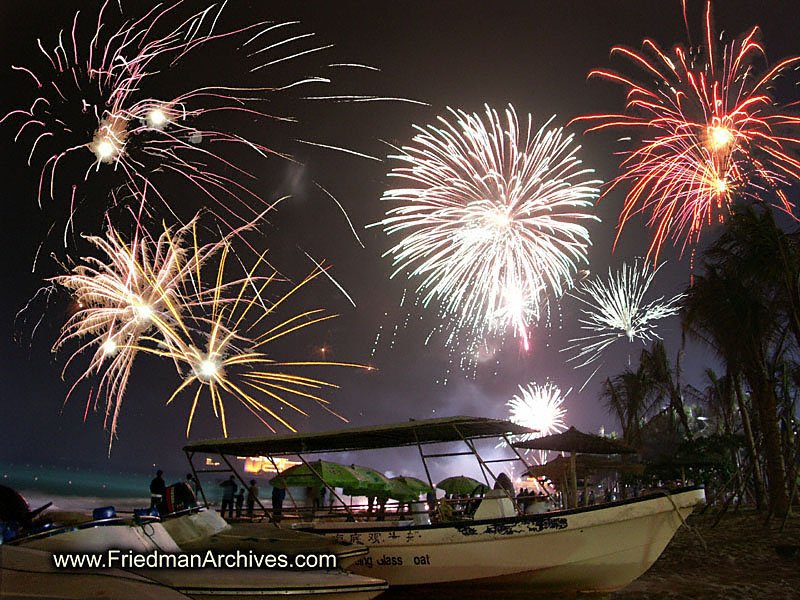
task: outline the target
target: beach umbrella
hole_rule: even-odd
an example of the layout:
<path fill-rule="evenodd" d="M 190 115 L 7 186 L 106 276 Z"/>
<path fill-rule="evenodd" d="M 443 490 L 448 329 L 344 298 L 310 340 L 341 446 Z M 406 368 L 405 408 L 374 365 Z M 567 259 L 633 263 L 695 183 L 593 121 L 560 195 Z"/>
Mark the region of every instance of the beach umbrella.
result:
<path fill-rule="evenodd" d="M 631 454 L 636 453 L 635 449 L 620 441 L 613 439 L 585 433 L 578 430 L 573 426 L 566 431 L 524 441 L 513 443 L 515 448 L 548 450 L 586 454 L 600 454 L 604 455 L 615 454 Z"/>
<path fill-rule="evenodd" d="M 490 488 L 486 485 L 472 478 L 461 475 L 447 478 L 439 482 L 436 487 L 444 491 L 449 494 L 453 494 L 462 495 L 466 494 L 470 495 L 486 493 Z"/>
<path fill-rule="evenodd" d="M 391 487 L 389 491 L 378 495 L 381 497 L 385 497 L 403 502 L 409 502 L 418 500 L 420 492 L 413 489 L 395 478 L 389 480 Z"/>
<path fill-rule="evenodd" d="M 417 478 L 404 476 L 391 477 L 391 481 L 395 481 L 401 484 L 417 494 L 417 495 L 433 491 L 433 488 L 427 483 Z"/>
<path fill-rule="evenodd" d="M 392 485 L 389 479 L 377 470 L 367 467 L 352 465 L 349 467 L 359 478 L 359 482 L 353 485 L 342 486 L 344 493 L 350 496 L 359 496 L 357 495 L 388 497 L 386 494 L 392 489 Z"/>
<path fill-rule="evenodd" d="M 294 487 L 322 487 L 326 485 L 330 487 L 339 487 L 343 488 L 356 486 L 361 483 L 361 477 L 349 467 L 333 462 L 318 460 L 292 466 L 271 479 L 269 483 L 275 488 Z"/>
<path fill-rule="evenodd" d="M 573 426 L 566 431 L 559 433 L 514 443 L 515 448 L 548 450 L 570 452 L 570 503 L 573 507 L 577 507 L 577 474 L 576 453 L 605 455 L 616 454 L 629 454 L 636 453 L 635 449 L 622 442 L 613 439 L 585 433 L 579 431 Z"/>

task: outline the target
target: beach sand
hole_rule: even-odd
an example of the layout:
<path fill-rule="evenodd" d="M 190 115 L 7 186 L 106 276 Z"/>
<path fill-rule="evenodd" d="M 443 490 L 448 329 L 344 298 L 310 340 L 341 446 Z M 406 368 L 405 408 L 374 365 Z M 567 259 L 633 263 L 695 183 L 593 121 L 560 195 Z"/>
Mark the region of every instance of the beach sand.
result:
<path fill-rule="evenodd" d="M 736 515 L 730 511 L 713 527 L 717 515 L 708 510 L 704 515 L 694 514 L 687 519 L 691 529 L 684 527 L 680 529 L 657 562 L 640 578 L 624 589 L 609 596 L 615 600 L 648 600 L 660 598 L 677 599 L 775 600 L 800 598 L 800 548 L 790 557 L 781 557 L 775 546 L 788 545 L 800 546 L 800 514 L 790 516 L 783 533 L 779 532 L 780 520 L 772 519 L 768 528 L 764 526 L 764 516 L 752 510 L 742 509 Z M 703 539 L 707 546 L 707 551 L 699 538 Z"/>

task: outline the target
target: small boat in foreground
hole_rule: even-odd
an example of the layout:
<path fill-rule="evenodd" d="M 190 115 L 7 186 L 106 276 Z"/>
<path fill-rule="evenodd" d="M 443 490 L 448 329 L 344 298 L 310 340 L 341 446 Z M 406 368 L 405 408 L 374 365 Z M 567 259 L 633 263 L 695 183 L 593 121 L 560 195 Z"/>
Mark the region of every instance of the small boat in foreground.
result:
<path fill-rule="evenodd" d="M 149 515 L 118 516 L 113 507 L 96 508 L 91 516 L 75 513 L 51 513 L 63 517 L 54 521 L 44 509 L 50 505 L 31 511 L 23 496 L 11 488 L 0 486 L 0 538 L 5 543 L 48 552 L 68 552 L 103 553 L 110 549 L 147 553 L 155 550 L 167 553 L 179 552 L 180 548 L 162 525 L 158 517 Z"/>
<path fill-rule="evenodd" d="M 88 598 L 112 598 L 116 600 L 190 600 L 187 596 L 167 586 L 158 583 L 147 577 L 117 569 L 68 569 L 55 567 L 52 553 L 4 544 L 0 546 L 0 600 L 84 600 Z"/>
<path fill-rule="evenodd" d="M 79 599 L 90 597 L 174 599 L 183 598 L 225 600 L 288 598 L 295 600 L 371 600 L 387 589 L 388 585 L 384 580 L 347 573 L 337 569 L 293 570 L 263 568 L 231 569 L 214 568 L 78 569 L 55 569 L 53 553 L 107 555 L 108 550 L 130 551 L 134 554 L 192 554 L 200 556 L 226 554 L 284 555 L 290 560 L 301 554 L 325 554 L 334 558 L 336 566 L 348 565 L 369 552 L 365 546 L 337 542 L 318 535 L 273 527 L 253 529 L 251 524 L 229 524 L 214 511 L 199 507 L 161 520 L 157 517 L 141 514 L 134 517 L 117 517 L 110 506 L 94 510 L 94 519 L 76 513 L 72 522 L 51 523 L 47 514 L 29 510 L 23 497 L 7 488 L 15 509 L 0 512 L 7 521 L 0 521 L 6 540 L 0 547 L 0 599 L 22 598 Z M 12 512 L 17 520 L 12 523 L 6 514 Z M 34 512 L 40 521 L 29 518 Z"/>
<path fill-rule="evenodd" d="M 336 571 L 321 570 L 305 571 L 257 569 L 171 569 L 165 570 L 149 569 L 140 573 L 176 590 L 195 600 L 242 600 L 253 599 L 328 600 L 370 600 L 380 595 L 389 587 L 384 580 Z"/>
<path fill-rule="evenodd" d="M 531 515 L 519 514 L 514 498 L 509 493 L 489 494 L 481 500 L 473 518 L 435 523 L 417 521 L 353 522 L 314 521 L 300 525 L 306 530 L 322 534 L 334 540 L 365 544 L 371 552 L 350 567 L 354 573 L 385 579 L 392 586 L 445 586 L 449 588 L 548 590 L 584 592 L 606 592 L 620 589 L 644 573 L 654 563 L 693 508 L 706 500 L 702 486 L 660 491 L 653 495 L 611 503 Z M 484 473 L 496 479 L 488 464 L 506 459 L 483 461 L 476 449 L 475 440 L 502 438 L 511 446 L 509 437 L 532 432 L 509 421 L 468 417 L 454 417 L 319 433 L 191 442 L 184 449 L 191 463 L 197 453 L 219 455 L 233 471 L 231 456 L 296 456 L 307 465 L 307 455 L 417 445 L 427 473 L 425 458 L 473 454 Z M 467 452 L 424 454 L 422 446 L 462 441 L 467 447 Z M 518 453 L 513 460 L 526 461 Z"/>

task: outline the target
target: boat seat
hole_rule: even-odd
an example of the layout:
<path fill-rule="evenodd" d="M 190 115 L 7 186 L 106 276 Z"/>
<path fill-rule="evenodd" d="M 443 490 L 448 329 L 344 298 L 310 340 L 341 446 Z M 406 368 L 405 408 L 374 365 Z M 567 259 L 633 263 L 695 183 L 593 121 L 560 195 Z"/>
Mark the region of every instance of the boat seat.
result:
<path fill-rule="evenodd" d="M 517 516 L 517 512 L 513 503 L 503 490 L 491 490 L 481 502 L 476 510 L 473 518 L 476 520 L 492 519 Z"/>
<path fill-rule="evenodd" d="M 49 511 L 44 515 L 51 520 L 56 523 L 64 525 L 76 525 L 86 523 L 92 521 L 92 516 L 82 512 L 72 511 Z"/>

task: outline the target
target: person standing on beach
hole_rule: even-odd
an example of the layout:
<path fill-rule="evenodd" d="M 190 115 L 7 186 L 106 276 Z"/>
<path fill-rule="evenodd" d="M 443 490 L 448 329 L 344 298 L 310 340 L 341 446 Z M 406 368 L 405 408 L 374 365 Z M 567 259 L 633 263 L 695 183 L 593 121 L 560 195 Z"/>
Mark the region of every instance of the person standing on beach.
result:
<path fill-rule="evenodd" d="M 232 474 L 229 479 L 220 484 L 223 489 L 222 501 L 220 511 L 221 516 L 224 518 L 226 509 L 227 508 L 229 512 L 229 518 L 233 518 L 234 501 L 234 497 L 237 487 Z"/>
<path fill-rule="evenodd" d="M 197 482 L 195 478 L 194 478 L 193 474 L 189 473 L 186 477 L 186 482 L 187 484 L 191 489 L 195 496 L 197 495 L 197 489 L 198 491 Z"/>
<path fill-rule="evenodd" d="M 241 518 L 244 501 L 245 487 L 240 488 L 236 496 L 236 518 L 239 519 Z"/>
<path fill-rule="evenodd" d="M 254 515 L 254 506 L 256 502 L 258 497 L 259 489 L 256 480 L 250 480 L 250 486 L 248 490 L 247 505 L 247 516 L 252 519 Z"/>
<path fill-rule="evenodd" d="M 282 512 L 282 505 L 285 497 L 286 491 L 284 488 L 273 487 L 272 492 L 272 498 L 273 520 L 277 523 L 281 522 Z"/>
<path fill-rule="evenodd" d="M 156 477 L 150 482 L 151 504 L 151 508 L 157 508 L 161 512 L 166 494 L 166 486 L 163 477 L 163 470 L 157 470 Z"/>

